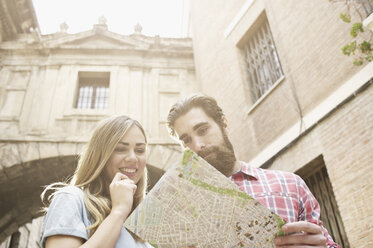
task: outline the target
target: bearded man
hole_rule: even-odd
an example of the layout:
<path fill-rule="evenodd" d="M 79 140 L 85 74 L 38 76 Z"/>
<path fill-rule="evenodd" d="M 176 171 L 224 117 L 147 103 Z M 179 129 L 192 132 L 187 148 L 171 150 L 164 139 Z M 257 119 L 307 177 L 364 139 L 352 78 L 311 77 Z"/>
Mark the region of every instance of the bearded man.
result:
<path fill-rule="evenodd" d="M 242 190 L 288 222 L 281 229 L 287 235 L 274 238 L 275 247 L 297 247 L 301 248 L 312 247 L 341 247 L 334 242 L 321 222 L 319 204 L 302 179 L 293 173 L 251 167 L 246 163 L 238 160 L 235 155 L 233 147 L 227 135 L 228 121 L 214 98 L 204 95 L 195 95 L 175 103 L 170 110 L 167 118 L 170 135 L 180 140 L 183 146 L 191 149 L 240 187 Z"/>

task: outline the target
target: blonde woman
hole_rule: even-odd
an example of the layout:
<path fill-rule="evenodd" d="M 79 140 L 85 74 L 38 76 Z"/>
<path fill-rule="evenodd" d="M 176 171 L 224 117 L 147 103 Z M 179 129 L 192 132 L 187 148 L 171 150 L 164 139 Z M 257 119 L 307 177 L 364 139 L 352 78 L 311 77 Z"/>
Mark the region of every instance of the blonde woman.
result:
<path fill-rule="evenodd" d="M 41 240 L 42 246 L 47 248 L 84 247 L 152 247 L 148 244 L 142 242 L 135 238 L 123 227 L 123 223 L 132 211 L 142 200 L 145 193 L 147 177 L 146 166 L 146 146 L 147 142 L 144 131 L 140 123 L 126 116 L 116 116 L 104 120 L 98 125 L 80 158 L 77 168 L 69 184 L 63 183 L 56 183 L 47 187 L 42 195 L 42 200 L 50 189 L 56 191 L 48 198 L 51 202 L 44 220 L 44 227 Z"/>

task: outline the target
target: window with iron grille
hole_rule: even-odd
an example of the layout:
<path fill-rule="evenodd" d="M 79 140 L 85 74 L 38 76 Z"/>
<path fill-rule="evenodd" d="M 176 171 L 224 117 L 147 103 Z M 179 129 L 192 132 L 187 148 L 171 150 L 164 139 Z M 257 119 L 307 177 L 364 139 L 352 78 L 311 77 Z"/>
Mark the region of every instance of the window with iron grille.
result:
<path fill-rule="evenodd" d="M 80 109 L 107 109 L 108 107 L 109 96 L 110 72 L 78 72 L 78 83 L 77 96 L 75 104 L 75 108 Z"/>
<path fill-rule="evenodd" d="M 283 76 L 283 73 L 274 43 L 269 25 L 267 19 L 265 18 L 250 37 L 244 46 L 244 50 L 247 69 L 247 78 L 252 97 L 253 102 L 255 102 L 271 88 L 275 83 L 278 80 Z"/>

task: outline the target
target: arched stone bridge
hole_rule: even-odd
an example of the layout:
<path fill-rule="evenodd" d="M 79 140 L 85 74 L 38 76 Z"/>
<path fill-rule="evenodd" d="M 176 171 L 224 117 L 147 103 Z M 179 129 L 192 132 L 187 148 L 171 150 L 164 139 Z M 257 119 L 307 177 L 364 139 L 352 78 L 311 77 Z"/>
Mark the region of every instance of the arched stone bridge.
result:
<path fill-rule="evenodd" d="M 53 182 L 65 180 L 73 173 L 77 163 L 80 152 L 86 142 L 53 141 L 10 141 L 0 141 L 0 243 L 13 233 L 17 231 L 19 227 L 42 215 L 40 211 L 43 206 L 40 199 L 40 195 L 44 186 Z M 180 157 L 180 149 L 179 145 L 170 143 L 150 143 L 148 146 L 148 164 L 150 187 L 154 185 L 163 174 L 166 169 Z"/>

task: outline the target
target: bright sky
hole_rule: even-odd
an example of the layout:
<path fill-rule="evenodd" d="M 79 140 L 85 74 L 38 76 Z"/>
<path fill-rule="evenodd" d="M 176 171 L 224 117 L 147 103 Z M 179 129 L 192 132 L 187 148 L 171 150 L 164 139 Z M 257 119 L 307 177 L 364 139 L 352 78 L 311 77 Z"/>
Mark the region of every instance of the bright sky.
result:
<path fill-rule="evenodd" d="M 99 16 L 104 16 L 107 20 L 108 29 L 113 32 L 127 35 L 134 33 L 134 27 L 138 22 L 142 27 L 142 34 L 150 36 L 159 35 L 162 37 L 187 37 L 189 2 L 188 0 L 33 0 L 33 2 L 42 35 L 60 31 L 60 24 L 66 22 L 69 27 L 67 33 L 75 33 L 85 31 L 92 29 L 93 24 L 97 24 Z"/>

